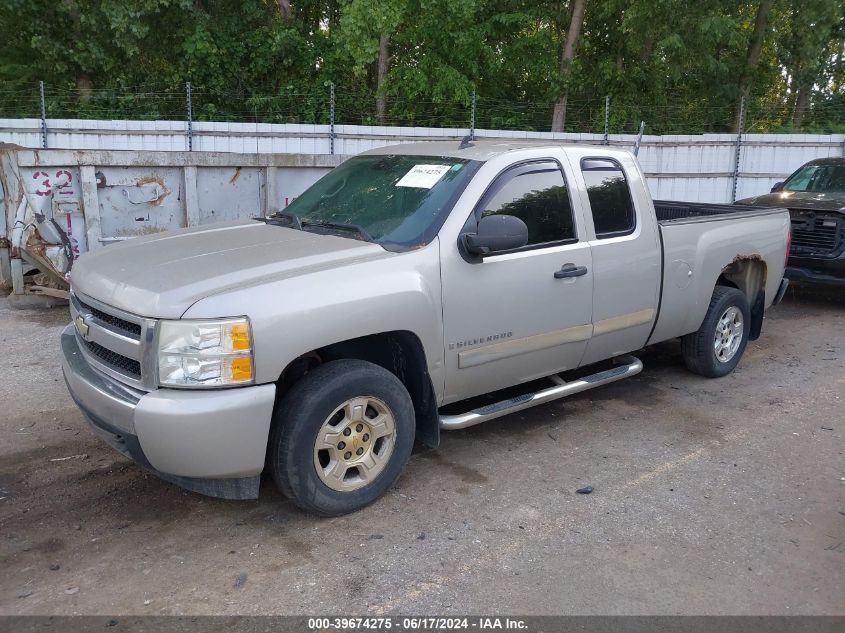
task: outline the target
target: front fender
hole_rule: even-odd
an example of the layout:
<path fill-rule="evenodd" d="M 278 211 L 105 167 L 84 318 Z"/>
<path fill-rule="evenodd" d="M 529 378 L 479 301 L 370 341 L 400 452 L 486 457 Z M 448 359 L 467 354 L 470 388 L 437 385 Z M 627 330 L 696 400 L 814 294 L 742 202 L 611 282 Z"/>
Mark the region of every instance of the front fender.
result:
<path fill-rule="evenodd" d="M 398 330 L 410 331 L 418 337 L 424 349 L 427 367 L 438 399 L 443 389 L 443 344 L 439 252 L 437 240 L 423 248 L 369 261 L 360 262 L 273 281 L 205 298 L 192 305 L 182 318 L 210 318 L 245 314 L 250 318 L 253 330 L 256 383 L 275 382 L 289 362 L 300 356 L 321 347 L 364 336 Z"/>

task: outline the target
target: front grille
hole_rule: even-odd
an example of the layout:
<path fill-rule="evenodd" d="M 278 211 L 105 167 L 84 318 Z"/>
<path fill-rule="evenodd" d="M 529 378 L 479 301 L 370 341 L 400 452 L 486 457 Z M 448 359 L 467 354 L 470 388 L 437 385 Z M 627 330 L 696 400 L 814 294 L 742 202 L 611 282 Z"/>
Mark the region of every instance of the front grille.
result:
<path fill-rule="evenodd" d="M 818 213 L 799 210 L 791 210 L 792 244 L 791 255 L 835 255 L 837 251 L 841 249 L 845 227 L 842 217 L 837 214 Z"/>
<path fill-rule="evenodd" d="M 105 348 L 97 343 L 81 339 L 82 344 L 85 346 L 86 350 L 94 356 L 101 362 L 110 368 L 121 373 L 134 378 L 140 380 L 141 376 L 141 366 L 139 362 L 121 355 Z"/>
<path fill-rule="evenodd" d="M 155 379 L 142 363 L 144 356 L 144 342 L 147 334 L 154 331 L 155 321 L 117 310 L 97 300 L 71 291 L 71 315 L 76 327 L 77 339 L 82 351 L 90 363 L 113 378 L 135 388 L 144 388 Z"/>
<path fill-rule="evenodd" d="M 141 334 L 141 325 L 131 322 L 110 314 L 108 314 L 88 304 L 76 297 L 76 300 L 82 308 L 99 320 L 115 328 L 130 337 L 140 341 Z"/>

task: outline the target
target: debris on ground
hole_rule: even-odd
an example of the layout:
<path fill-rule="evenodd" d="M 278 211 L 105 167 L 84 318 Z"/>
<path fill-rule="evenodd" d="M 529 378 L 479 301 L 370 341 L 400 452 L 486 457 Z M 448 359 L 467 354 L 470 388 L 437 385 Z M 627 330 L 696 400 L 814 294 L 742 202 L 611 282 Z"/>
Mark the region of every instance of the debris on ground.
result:
<path fill-rule="evenodd" d="M 576 493 L 581 494 L 591 494 L 594 490 L 592 486 L 586 486 L 576 490 Z"/>
<path fill-rule="evenodd" d="M 78 455 L 73 455 L 65 457 L 57 458 L 53 458 L 48 461 L 52 462 L 58 462 L 65 461 L 73 459 L 87 459 L 89 455 L 85 454 L 76 454 Z"/>

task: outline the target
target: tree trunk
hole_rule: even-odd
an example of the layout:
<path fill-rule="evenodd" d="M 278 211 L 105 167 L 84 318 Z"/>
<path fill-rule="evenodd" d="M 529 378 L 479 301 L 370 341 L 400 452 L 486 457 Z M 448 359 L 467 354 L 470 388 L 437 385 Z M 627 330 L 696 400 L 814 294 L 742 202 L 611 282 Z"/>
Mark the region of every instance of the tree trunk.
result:
<path fill-rule="evenodd" d="M 793 117 L 793 128 L 798 129 L 803 125 L 803 121 L 810 104 L 810 90 L 805 87 L 799 87 L 796 99 Z"/>
<path fill-rule="evenodd" d="M 79 74 L 76 79 L 76 88 L 80 101 L 87 101 L 92 97 L 93 89 L 93 84 L 90 78 L 84 74 Z"/>
<path fill-rule="evenodd" d="M 734 128 L 735 133 L 740 133 L 741 105 L 744 98 L 747 106 L 751 90 L 752 77 L 759 61 L 767 26 L 768 15 L 774 3 L 774 0 L 761 0 L 756 15 L 754 27 L 747 52 L 745 64 L 738 81 L 738 95 L 735 109 Z"/>
<path fill-rule="evenodd" d="M 277 0 L 279 11 L 281 17 L 286 20 L 290 19 L 292 12 L 290 0 Z"/>
<path fill-rule="evenodd" d="M 831 74 L 831 90 L 832 94 L 841 94 L 843 87 L 843 78 L 845 78 L 845 73 L 843 73 L 843 68 L 845 60 L 845 39 L 843 39 L 840 44 L 838 52 L 833 63 Z"/>
<path fill-rule="evenodd" d="M 647 35 L 643 43 L 640 53 L 640 61 L 644 64 L 648 64 L 651 60 L 653 54 L 655 43 L 655 39 L 653 35 Z"/>
<path fill-rule="evenodd" d="M 376 117 L 378 122 L 383 125 L 385 121 L 386 100 L 383 92 L 383 87 L 384 81 L 389 69 L 390 60 L 389 49 L 389 36 L 385 33 L 381 33 L 379 41 L 379 52 L 377 66 L 377 86 L 376 109 Z"/>
<path fill-rule="evenodd" d="M 617 41 L 616 54 L 616 68 L 617 72 L 621 75 L 624 71 L 624 49 L 625 43 L 624 34 L 620 33 L 619 37 Z"/>
<path fill-rule="evenodd" d="M 571 73 L 571 66 L 575 56 L 577 43 L 584 20 L 585 8 L 585 0 L 572 0 L 572 8 L 570 21 L 566 36 L 565 43 L 561 56 L 559 74 L 562 84 L 561 92 L 554 107 L 551 130 L 553 132 L 560 132 L 564 130 L 569 87 L 568 83 Z"/>

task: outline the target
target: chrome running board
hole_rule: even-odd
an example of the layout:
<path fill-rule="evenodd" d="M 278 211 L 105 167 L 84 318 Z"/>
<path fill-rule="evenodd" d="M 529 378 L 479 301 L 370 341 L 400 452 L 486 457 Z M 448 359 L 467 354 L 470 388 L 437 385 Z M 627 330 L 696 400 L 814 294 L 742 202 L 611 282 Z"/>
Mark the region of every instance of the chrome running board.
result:
<path fill-rule="evenodd" d="M 568 382 L 556 375 L 549 377 L 557 385 L 532 393 L 526 394 L 481 407 L 463 414 L 453 415 L 439 415 L 440 429 L 448 430 L 465 428 L 535 406 L 633 376 L 641 372 L 643 365 L 640 360 L 627 354 L 614 360 L 621 365 Z"/>

